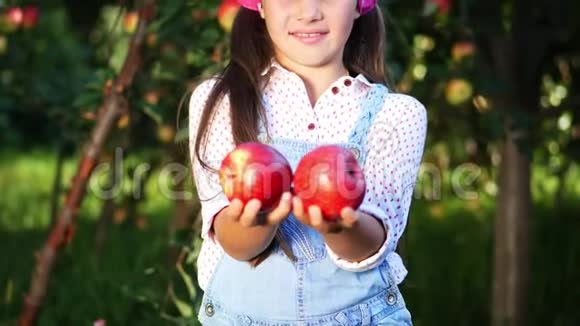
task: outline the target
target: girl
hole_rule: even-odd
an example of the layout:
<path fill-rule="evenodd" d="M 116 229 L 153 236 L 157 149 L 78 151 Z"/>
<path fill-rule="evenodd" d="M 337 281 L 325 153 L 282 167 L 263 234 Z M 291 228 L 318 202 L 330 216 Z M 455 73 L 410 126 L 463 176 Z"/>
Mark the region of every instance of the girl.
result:
<path fill-rule="evenodd" d="M 411 315 L 398 288 L 407 272 L 395 250 L 405 228 L 414 185 L 422 158 L 427 125 L 424 105 L 409 96 L 391 93 L 387 87 L 383 61 L 385 31 L 380 9 L 374 0 L 261 0 L 238 0 L 242 6 L 234 22 L 231 38 L 231 62 L 220 75 L 203 82 L 194 91 L 190 100 L 190 146 L 195 184 L 202 204 L 203 244 L 198 260 L 198 282 L 204 293 L 198 318 L 205 325 L 411 325 Z M 263 141 L 275 147 L 291 162 L 293 170 L 305 153 L 323 144 L 339 144 L 353 150 L 365 174 L 367 185 L 363 204 L 356 210 L 345 208 L 339 222 L 330 223 L 323 220 L 318 206 L 305 210 L 300 200 L 286 193 L 277 207 L 267 213 L 261 213 L 259 200 L 250 201 L 244 207 L 239 200 L 228 201 L 220 188 L 217 171 L 222 160 L 236 145 L 247 141 Z"/>

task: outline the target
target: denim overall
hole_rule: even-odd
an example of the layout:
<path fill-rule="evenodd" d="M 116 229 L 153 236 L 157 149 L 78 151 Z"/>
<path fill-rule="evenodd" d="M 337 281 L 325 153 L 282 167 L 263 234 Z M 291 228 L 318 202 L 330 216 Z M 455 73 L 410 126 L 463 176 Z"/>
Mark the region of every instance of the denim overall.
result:
<path fill-rule="evenodd" d="M 208 283 L 197 318 L 205 325 L 261 325 L 265 326 L 284 325 L 292 326 L 361 325 L 412 325 L 411 318 L 397 285 L 390 274 L 387 259 L 375 268 L 362 272 L 352 272 L 344 270 L 337 266 L 326 253 L 326 247 L 322 237 L 317 231 L 301 223 L 291 214 L 280 226 L 282 233 L 292 250 L 296 260 L 289 259 L 278 245 L 271 255 L 254 269 L 246 262 L 237 261 L 224 253 Z M 366 158 L 365 135 L 378 111 L 382 109 L 388 89 L 381 85 L 375 85 L 364 100 L 362 112 L 346 143 L 338 143 L 352 150 L 362 167 Z M 322 144 L 310 143 L 287 139 L 269 139 L 262 132 L 260 140 L 273 146 L 286 156 L 294 171 L 302 155 Z M 372 96 L 377 91 L 381 96 Z"/>

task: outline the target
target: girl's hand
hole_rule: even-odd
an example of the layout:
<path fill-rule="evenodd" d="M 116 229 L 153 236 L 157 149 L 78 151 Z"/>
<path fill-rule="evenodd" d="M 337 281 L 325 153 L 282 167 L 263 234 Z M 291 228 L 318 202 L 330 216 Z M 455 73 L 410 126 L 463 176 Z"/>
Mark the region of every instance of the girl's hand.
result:
<path fill-rule="evenodd" d="M 336 221 L 328 221 L 322 218 L 321 210 L 317 205 L 310 206 L 307 212 L 305 210 L 302 202 L 298 197 L 294 197 L 293 202 L 293 214 L 303 224 L 313 227 L 322 234 L 337 233 L 354 228 L 357 224 L 359 220 L 359 216 L 356 211 L 349 207 L 344 208 L 341 212 L 341 217 Z"/>
<path fill-rule="evenodd" d="M 280 224 L 289 214 L 292 208 L 291 201 L 292 195 L 288 192 L 283 194 L 277 207 L 268 212 L 260 212 L 261 206 L 261 202 L 255 198 L 251 200 L 244 206 L 241 200 L 237 199 L 233 199 L 230 203 L 230 205 L 224 209 L 224 217 L 228 218 L 243 225 L 241 226 L 249 227 L 261 225 L 267 225 L 274 226 Z"/>

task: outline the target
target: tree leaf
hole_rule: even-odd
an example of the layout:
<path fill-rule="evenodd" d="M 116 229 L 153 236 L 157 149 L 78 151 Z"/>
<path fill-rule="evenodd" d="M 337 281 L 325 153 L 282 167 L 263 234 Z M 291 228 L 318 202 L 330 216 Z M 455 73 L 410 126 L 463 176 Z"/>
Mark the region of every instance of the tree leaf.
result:
<path fill-rule="evenodd" d="M 177 264 L 177 269 L 185 284 L 191 299 L 195 298 L 197 292 L 195 288 L 192 280 L 190 276 L 186 273 L 181 264 Z"/>
<path fill-rule="evenodd" d="M 73 106 L 79 108 L 94 107 L 98 106 L 98 105 L 102 98 L 101 94 L 96 92 L 83 92 L 77 97 L 73 103 Z"/>
<path fill-rule="evenodd" d="M 188 140 L 189 136 L 189 128 L 187 127 L 183 127 L 185 128 L 180 128 L 177 132 L 174 141 L 176 143 L 180 143 L 180 142 Z"/>
<path fill-rule="evenodd" d="M 161 124 L 163 120 L 163 119 L 160 112 L 159 111 L 159 107 L 155 105 L 147 104 L 145 104 L 142 108 L 143 112 L 156 122 L 157 124 Z"/>
<path fill-rule="evenodd" d="M 171 295 L 172 299 L 172 300 L 182 316 L 186 318 L 189 318 L 193 316 L 193 308 L 189 304 L 184 301 L 179 299 L 172 293 Z"/>
<path fill-rule="evenodd" d="M 124 38 L 115 45 L 114 51 L 109 62 L 109 64 L 116 73 L 120 73 L 123 64 L 127 56 L 129 48 L 129 38 Z"/>

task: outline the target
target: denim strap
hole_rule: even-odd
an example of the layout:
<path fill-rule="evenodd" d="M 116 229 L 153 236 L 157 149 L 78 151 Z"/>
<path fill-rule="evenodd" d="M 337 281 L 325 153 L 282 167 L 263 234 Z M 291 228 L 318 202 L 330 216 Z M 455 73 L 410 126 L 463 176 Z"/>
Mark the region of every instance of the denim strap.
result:
<path fill-rule="evenodd" d="M 367 148 L 367 136 L 370 128 L 378 112 L 384 107 L 385 96 L 390 92 L 386 86 L 379 84 L 374 84 L 372 89 L 368 92 L 367 96 L 363 100 L 361 112 L 349 136 L 349 142 L 358 144 L 361 146 L 363 153 L 360 153 L 360 157 L 359 162 L 363 165 L 365 163 L 368 149 Z"/>

